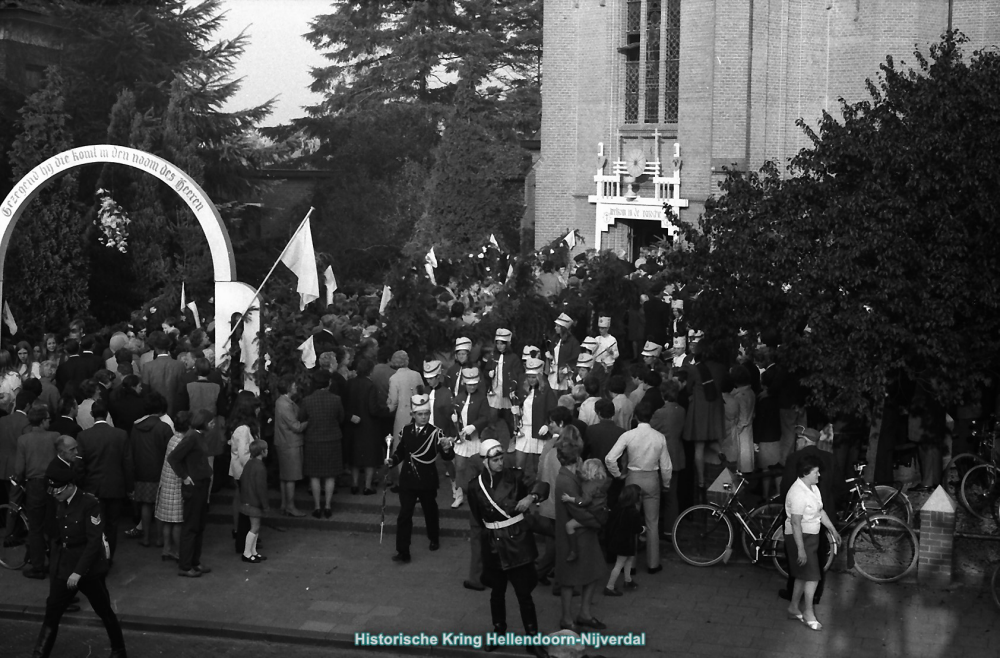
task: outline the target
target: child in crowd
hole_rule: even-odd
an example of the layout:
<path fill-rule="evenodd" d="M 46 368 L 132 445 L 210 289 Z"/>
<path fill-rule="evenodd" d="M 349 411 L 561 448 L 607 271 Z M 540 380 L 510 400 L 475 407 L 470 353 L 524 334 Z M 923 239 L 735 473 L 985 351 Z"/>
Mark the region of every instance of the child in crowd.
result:
<path fill-rule="evenodd" d="M 636 555 L 639 536 L 645 531 L 644 520 L 640 510 L 642 491 L 638 485 L 631 484 L 624 487 L 618 499 L 616 506 L 611 512 L 608 522 L 608 552 L 616 556 L 616 561 L 604 592 L 605 596 L 622 596 L 622 592 L 615 587 L 619 573 L 624 573 L 624 589 L 635 590 L 638 586 L 631 578 L 631 571 Z"/>
<path fill-rule="evenodd" d="M 612 481 L 607 477 L 607 472 L 602 461 L 598 459 L 588 459 L 583 464 L 580 471 L 582 480 L 582 497 L 578 499 L 564 493 L 561 500 L 584 508 L 603 526 L 607 523 L 609 511 L 607 503 L 607 491 Z M 577 539 L 575 535 L 577 529 L 583 527 L 578 521 L 572 519 L 566 523 L 566 531 L 568 536 L 569 550 L 566 560 L 571 563 L 578 559 L 577 550 Z"/>
<path fill-rule="evenodd" d="M 260 531 L 261 519 L 269 510 L 266 477 L 266 468 L 263 463 L 263 459 L 267 456 L 268 451 L 266 442 L 258 439 L 251 442 L 249 451 L 250 459 L 244 467 L 240 480 L 241 514 L 249 518 L 250 528 L 246 535 L 242 561 L 252 563 L 259 563 L 267 558 L 257 553 L 257 542 Z"/>

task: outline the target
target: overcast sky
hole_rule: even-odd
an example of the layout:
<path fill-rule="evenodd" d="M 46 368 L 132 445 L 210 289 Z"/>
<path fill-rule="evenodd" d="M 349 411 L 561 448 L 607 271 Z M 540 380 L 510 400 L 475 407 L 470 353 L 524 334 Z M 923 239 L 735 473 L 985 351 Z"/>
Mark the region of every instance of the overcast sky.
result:
<path fill-rule="evenodd" d="M 317 103 L 320 98 L 307 89 L 312 80 L 309 74 L 310 68 L 324 65 L 325 59 L 301 36 L 308 31 L 308 23 L 317 15 L 331 12 L 332 0 L 223 0 L 223 6 L 227 14 L 222 28 L 217 34 L 217 38 L 233 38 L 244 28 L 249 36 L 249 45 L 237 68 L 237 75 L 244 78 L 242 88 L 225 109 L 236 109 L 261 103 L 274 96 L 278 96 L 274 111 L 264 124 L 269 126 L 286 123 L 305 114 L 301 107 Z"/>

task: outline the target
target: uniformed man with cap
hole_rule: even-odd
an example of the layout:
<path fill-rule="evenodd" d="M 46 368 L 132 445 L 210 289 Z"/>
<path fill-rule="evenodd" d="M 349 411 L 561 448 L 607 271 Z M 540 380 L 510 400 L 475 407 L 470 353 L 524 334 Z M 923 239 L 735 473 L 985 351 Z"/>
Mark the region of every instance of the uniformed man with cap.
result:
<path fill-rule="evenodd" d="M 664 365 L 661 359 L 663 349 L 662 345 L 647 340 L 641 354 L 644 363 L 650 368 L 658 371 L 663 369 Z"/>
<path fill-rule="evenodd" d="M 431 411 L 430 399 L 421 386 L 421 391 L 411 397 L 410 406 L 412 422 L 403 427 L 398 445 L 386 463 L 390 468 L 400 464 L 399 489 L 400 510 L 397 521 L 396 548 L 397 553 L 392 559 L 397 562 L 410 563 L 410 544 L 415 506 L 419 499 L 424 515 L 431 552 L 439 549 L 439 517 L 436 496 L 439 485 L 436 460 L 439 455 L 445 460 L 453 460 L 453 439 L 444 436 L 440 429 L 430 423 Z"/>
<path fill-rule="evenodd" d="M 574 384 L 582 384 L 592 373 L 595 363 L 594 358 L 590 353 L 581 352 L 581 353 L 576 362 L 576 370 L 573 379 Z"/>
<path fill-rule="evenodd" d="M 444 436 L 453 439 L 457 436 L 457 429 L 452 419 L 454 409 L 452 392 L 443 384 L 444 378 L 444 372 L 441 362 L 437 360 L 423 362 L 423 376 L 426 386 L 425 391 L 429 399 L 429 405 L 431 413 L 429 423 L 441 430 Z M 458 508 L 464 501 L 464 491 L 457 485 L 455 467 L 452 459 L 445 463 L 445 474 L 450 480 L 453 497 L 452 508 Z"/>
<path fill-rule="evenodd" d="M 445 374 L 444 383 L 456 398 L 463 390 L 462 369 L 472 366 L 469 356 L 473 346 L 471 339 L 464 337 L 460 337 L 456 339 L 454 356 L 454 363 L 447 370 Z"/>
<path fill-rule="evenodd" d="M 580 342 L 569 332 L 575 322 L 565 313 L 561 313 L 555 321 L 556 341 L 551 351 L 545 354 L 549 362 L 549 380 L 550 386 L 558 395 L 568 391 L 572 383 L 572 373 L 580 352 Z"/>
<path fill-rule="evenodd" d="M 500 328 L 495 331 L 495 349 L 493 354 L 484 366 L 489 382 L 487 389 L 488 404 L 494 409 L 497 419 L 498 438 L 504 438 L 499 431 L 500 420 L 506 425 L 508 438 L 512 439 L 515 432 L 514 428 L 515 424 L 512 408 L 518 406 L 517 393 L 519 384 L 523 376 L 523 370 L 521 360 L 509 350 L 513 333 L 508 329 Z M 513 452 L 513 443 L 511 439 L 508 451 Z"/>
<path fill-rule="evenodd" d="M 111 644 L 111 658 L 126 658 L 126 651 L 120 623 L 112 607 L 105 580 L 109 567 L 100 502 L 96 497 L 81 490 L 73 483 L 76 477 L 72 468 L 58 458 L 52 461 L 46 472 L 48 491 L 57 501 L 56 518 L 59 534 L 51 557 L 50 572 L 50 588 L 43 625 L 32 658 L 47 658 L 51 653 L 56 637 L 60 620 L 78 590 L 87 597 L 93 609 L 103 622 Z"/>
<path fill-rule="evenodd" d="M 487 439 L 480 444 L 480 454 L 487 465 L 470 485 L 468 495 L 473 518 L 483 530 L 481 552 L 483 565 L 482 582 L 491 589 L 490 605 L 493 630 L 501 635 L 507 632 L 506 603 L 507 584 L 511 583 L 518 601 L 525 635 L 533 636 L 538 633 L 537 615 L 531 594 L 537 583 L 534 561 L 537 557 L 537 549 L 533 535 L 525 515 L 533 504 L 548 497 L 549 485 L 539 480 L 529 489 L 520 470 L 504 468 L 504 450 L 497 440 Z M 540 646 L 527 646 L 528 654 L 546 656 L 546 651 Z"/>

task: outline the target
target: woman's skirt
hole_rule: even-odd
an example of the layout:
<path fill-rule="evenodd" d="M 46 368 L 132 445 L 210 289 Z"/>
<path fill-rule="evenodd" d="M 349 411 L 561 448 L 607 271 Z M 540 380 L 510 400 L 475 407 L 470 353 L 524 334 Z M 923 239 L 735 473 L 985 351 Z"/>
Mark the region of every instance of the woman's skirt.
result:
<path fill-rule="evenodd" d="M 156 504 L 158 493 L 160 482 L 140 482 L 136 481 L 134 489 L 134 501 L 139 503 Z"/>
<path fill-rule="evenodd" d="M 303 479 L 303 457 L 304 449 L 302 445 L 291 447 L 277 447 L 277 452 L 279 471 L 279 479 L 282 481 L 288 481 L 293 482 Z"/>
<path fill-rule="evenodd" d="M 798 565 L 798 552 L 793 535 L 786 535 L 784 539 L 788 556 L 789 572 L 792 577 L 801 580 L 818 582 L 821 578 L 821 572 L 818 557 L 819 533 L 809 534 L 803 533 L 803 540 L 807 561 L 805 565 Z"/>
<path fill-rule="evenodd" d="M 343 470 L 342 452 L 340 440 L 333 441 L 313 442 L 306 441 L 303 448 L 303 471 L 305 477 L 314 478 L 333 478 L 340 474 Z"/>

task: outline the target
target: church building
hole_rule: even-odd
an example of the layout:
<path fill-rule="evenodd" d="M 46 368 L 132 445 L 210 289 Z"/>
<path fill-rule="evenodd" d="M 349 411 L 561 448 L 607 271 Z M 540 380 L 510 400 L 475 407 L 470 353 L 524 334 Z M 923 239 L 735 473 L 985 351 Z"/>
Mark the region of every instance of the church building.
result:
<path fill-rule="evenodd" d="M 546 0 L 544 4 L 541 154 L 535 168 L 535 248 L 571 230 L 579 229 L 587 248 L 612 249 L 631 261 L 640 248 L 671 235 L 678 221 L 696 223 L 707 198 L 717 194 L 726 169 L 756 170 L 768 159 L 782 167 L 810 141 L 795 122 L 800 118 L 814 128 L 825 110 L 839 118 L 840 98 L 852 103 L 868 98 L 865 79 L 876 79 L 887 54 L 900 66 L 916 66 L 913 49 L 924 51 L 952 26 L 970 38 L 963 48 L 968 58 L 975 50 L 1000 44 L 1000 3 L 996 0 Z"/>

